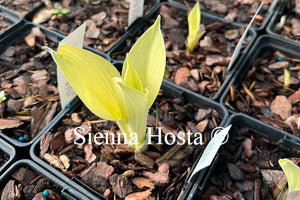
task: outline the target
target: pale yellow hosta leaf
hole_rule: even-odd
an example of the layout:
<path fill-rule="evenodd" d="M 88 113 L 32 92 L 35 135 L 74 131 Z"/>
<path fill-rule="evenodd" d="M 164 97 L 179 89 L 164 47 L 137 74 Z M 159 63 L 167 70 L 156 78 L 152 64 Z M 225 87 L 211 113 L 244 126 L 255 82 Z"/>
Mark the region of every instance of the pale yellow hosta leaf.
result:
<path fill-rule="evenodd" d="M 283 170 L 288 182 L 288 192 L 294 191 L 295 190 L 299 190 L 300 188 L 300 167 L 298 167 L 295 163 L 288 159 L 280 159 L 278 162 L 281 167 Z"/>
<path fill-rule="evenodd" d="M 188 25 L 189 35 L 194 38 L 197 37 L 200 26 L 201 16 L 199 2 L 197 2 L 190 12 L 188 16 Z"/>
<path fill-rule="evenodd" d="M 149 92 L 147 106 L 149 110 L 154 101 L 157 95 L 161 85 L 165 68 L 166 59 L 166 55 L 164 43 L 160 28 L 160 15 L 155 22 L 139 39 L 134 45 L 128 54 L 129 61 L 130 59 L 131 66 L 138 75 L 142 83 L 144 91 L 147 88 Z M 123 74 L 127 67 L 124 67 L 122 73 Z"/>
<path fill-rule="evenodd" d="M 124 63 L 123 68 L 122 78 L 124 82 L 124 84 L 142 92 L 145 92 L 143 86 L 143 85 L 137 73 L 132 67 L 128 57 L 127 55 Z"/>
<path fill-rule="evenodd" d="M 116 93 L 113 81 L 113 78 L 121 76 L 112 64 L 103 58 L 91 52 L 66 44 L 61 44 L 57 53 L 52 51 L 52 56 L 56 63 L 60 68 L 71 85 L 81 99 L 92 112 L 101 117 L 110 120 L 120 120 L 128 118 L 122 110 L 122 106 L 118 100 L 118 93 Z"/>
<path fill-rule="evenodd" d="M 188 16 L 188 26 L 189 34 L 188 34 L 186 47 L 189 52 L 193 52 L 198 42 L 203 35 L 204 35 L 205 31 L 199 33 L 200 29 L 201 16 L 199 2 L 197 2 L 190 12 Z"/>
<path fill-rule="evenodd" d="M 141 145 L 145 142 L 145 137 L 147 121 L 148 111 L 147 103 L 148 101 L 148 90 L 144 93 L 124 84 L 121 79 L 114 79 L 116 85 L 116 89 L 120 96 L 120 101 L 123 102 L 123 107 L 128 116 L 128 120 L 124 120 L 116 121 L 121 130 L 126 133 L 128 140 L 131 133 L 136 133 L 137 137 L 137 144 L 131 147 L 135 150 Z"/>
<path fill-rule="evenodd" d="M 288 89 L 290 84 L 290 73 L 288 69 L 284 69 L 284 89 Z"/>

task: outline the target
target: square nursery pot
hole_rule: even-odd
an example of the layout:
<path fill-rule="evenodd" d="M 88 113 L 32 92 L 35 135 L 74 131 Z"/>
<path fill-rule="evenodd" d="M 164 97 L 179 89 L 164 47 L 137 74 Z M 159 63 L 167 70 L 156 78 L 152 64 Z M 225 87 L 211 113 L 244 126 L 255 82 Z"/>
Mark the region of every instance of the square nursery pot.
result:
<path fill-rule="evenodd" d="M 293 139 L 290 135 L 281 131 L 258 120 L 241 113 L 238 113 L 230 116 L 226 123 L 227 125 L 232 124 L 231 130 L 229 132 L 229 139 L 220 149 L 214 162 L 215 168 L 211 171 L 212 176 L 210 177 L 205 189 L 202 193 L 201 199 L 229 199 L 233 198 L 248 199 L 278 199 L 275 197 L 286 192 L 279 189 L 287 184 L 287 180 L 283 178 L 284 174 L 277 161 L 283 158 L 289 158 L 299 165 L 300 159 L 300 144 Z"/>
<path fill-rule="evenodd" d="M 135 197 L 144 198 L 151 196 L 154 198 L 176 199 L 180 195 L 181 199 L 194 199 L 194 192 L 199 187 L 194 183 L 205 185 L 207 172 L 209 167 L 199 172 L 196 176 L 189 184 L 184 182 L 187 175 L 194 167 L 191 163 L 196 163 L 205 145 L 210 139 L 210 131 L 217 126 L 222 126 L 228 114 L 224 108 L 215 102 L 164 80 L 162 90 L 149 112 L 147 123 L 148 127 L 161 126 L 163 133 L 189 130 L 193 133 L 198 131 L 203 133 L 203 141 L 204 145 L 172 145 L 168 146 L 165 142 L 162 146 L 157 144 L 158 140 L 152 139 L 153 144 L 148 146 L 147 152 L 143 153 L 133 153 L 131 149 L 126 145 L 122 144 L 118 145 L 106 144 L 108 145 L 97 145 L 96 143 L 79 145 L 75 144 L 73 140 L 75 136 L 73 132 L 74 128 L 81 126 L 86 131 L 94 133 L 99 132 L 104 133 L 105 130 L 114 130 L 116 126 L 112 121 L 102 120 L 95 116 L 81 103 L 74 106 L 72 112 L 67 112 L 58 123 L 53 125 L 49 132 L 42 135 L 41 139 L 36 141 L 32 146 L 30 150 L 31 158 L 35 160 L 40 165 L 46 168 L 58 177 L 66 182 L 70 181 L 70 178 L 80 185 L 86 188 L 101 199 L 125 199 L 130 199 Z M 62 162 L 57 155 L 66 155 L 69 159 L 70 167 L 66 169 L 58 165 L 52 167 L 49 163 L 52 158 L 56 159 L 59 163 Z M 180 125 L 176 123 L 185 123 Z M 123 186 L 119 185 L 121 182 Z"/>
<path fill-rule="evenodd" d="M 266 30 L 268 34 L 270 34 L 280 38 L 283 38 L 298 45 L 300 45 L 300 5 L 298 0 L 298 6 L 296 6 L 296 1 L 287 0 L 283 0 L 281 3 L 280 7 L 274 14 L 268 25 Z"/>
<path fill-rule="evenodd" d="M 230 22 L 233 21 L 242 24 L 248 25 L 252 18 L 255 13 L 260 5 L 261 2 L 265 2 L 261 10 L 253 23 L 252 27 L 258 32 L 263 32 L 274 13 L 278 9 L 277 0 L 269 1 L 256 0 L 252 1 L 248 1 L 222 0 L 215 0 L 211 1 L 205 0 L 199 0 L 201 10 L 204 10 L 210 13 L 226 20 Z M 198 0 L 187 0 L 188 5 L 192 8 Z M 183 4 L 185 2 L 182 0 L 169 0 L 170 2 L 174 2 Z"/>
<path fill-rule="evenodd" d="M 269 35 L 264 35 L 258 38 L 258 39 L 241 65 L 241 67 L 235 75 L 222 96 L 221 101 L 225 106 L 233 112 L 242 112 L 260 120 L 278 129 L 281 129 L 282 134 L 288 135 L 300 144 L 300 138 L 299 121 L 300 117 L 299 115 L 300 109 L 299 105 L 300 99 L 299 94 L 300 82 L 299 73 L 300 67 L 299 56 L 300 46 L 285 40 Z M 289 87 L 284 88 L 284 70 L 286 74 L 290 74 L 290 83 Z"/>
<path fill-rule="evenodd" d="M 19 27 L 22 23 L 22 17 L 18 14 L 16 13 L 11 10 L 7 9 L 7 8 L 0 5 L 0 40 L 6 36 L 15 28 Z"/>
<path fill-rule="evenodd" d="M 13 32 L 0 42 L 0 61 L 2 66 L 0 70 L 1 78 L 1 91 L 5 91 L 6 100 L 1 102 L 1 129 L 0 136 L 12 144 L 17 147 L 24 147 L 28 148 L 46 129 L 48 124 L 50 124 L 53 118 L 55 122 L 55 117 L 61 110 L 59 98 L 59 92 L 57 86 L 56 65 L 52 59 L 50 54 L 40 48 L 43 46 L 47 46 L 53 49 L 57 49 L 58 42 L 62 40 L 64 36 L 38 25 L 30 24 L 26 24 Z M 102 56 L 106 57 L 105 55 L 95 50 L 93 52 Z"/>
<path fill-rule="evenodd" d="M 35 163 L 33 161 L 24 159 L 25 160 L 20 160 L 8 168 L 0 177 L 0 191 L 1 199 L 34 199 L 38 200 L 51 198 L 49 199 L 74 200 L 93 200 L 97 198 L 73 182 L 65 183 L 54 176 L 44 169 L 39 166 Z M 13 191 L 19 191 L 21 196 L 17 197 Z"/>
<path fill-rule="evenodd" d="M 1 138 L 0 140 L 0 174 L 2 174 L 5 170 L 6 169 L 14 162 L 16 155 L 15 155 L 16 153 L 14 148 L 3 140 Z"/>
<path fill-rule="evenodd" d="M 14 11 L 15 12 L 22 16 L 26 16 L 26 14 L 30 13 L 32 9 L 33 9 L 39 5 L 40 5 L 42 1 L 40 0 L 30 0 L 20 1 L 8 0 L 4 0 L 0 2 L 0 5 Z"/>
<path fill-rule="evenodd" d="M 26 20 L 34 23 L 39 24 L 63 34 L 67 35 L 77 28 L 80 25 L 85 22 L 87 23 L 87 27 L 85 35 L 84 44 L 100 51 L 105 52 L 107 51 L 126 34 L 127 30 L 136 29 L 141 19 L 136 20 L 129 28 L 128 25 L 128 14 L 130 1 L 121 1 L 117 0 L 109 1 L 90 1 L 89 5 L 86 1 L 79 0 L 70 2 L 58 1 L 52 3 L 52 8 L 47 6 L 43 3 L 25 16 Z M 148 13 L 155 5 L 159 3 L 159 0 L 144 0 L 144 14 Z M 66 14 L 52 14 L 60 7 L 69 9 L 70 12 Z"/>
<path fill-rule="evenodd" d="M 185 48 L 185 41 L 188 34 L 187 17 L 188 8 L 183 5 L 177 3 L 163 2 L 157 6 L 146 16 L 146 20 L 140 28 L 129 33 L 128 38 L 124 38 L 121 42 L 109 51 L 110 58 L 117 60 L 124 60 L 126 54 L 130 49 L 133 44 L 144 31 L 152 24 L 159 14 L 161 15 L 161 28 L 166 46 L 167 63 L 166 65 L 165 78 L 196 93 L 217 100 L 220 96 L 234 73 L 234 69 L 238 67 L 241 61 L 251 46 L 256 36 L 256 32 L 252 29 L 250 29 L 246 38 L 241 53 L 230 70 L 226 73 L 227 67 L 234 50 L 245 28 L 243 25 L 236 23 L 228 23 L 222 18 L 213 15 L 204 11 L 201 12 L 201 24 L 205 24 L 206 28 L 206 32 L 200 41 L 200 46 L 198 45 L 193 53 L 188 53 Z"/>

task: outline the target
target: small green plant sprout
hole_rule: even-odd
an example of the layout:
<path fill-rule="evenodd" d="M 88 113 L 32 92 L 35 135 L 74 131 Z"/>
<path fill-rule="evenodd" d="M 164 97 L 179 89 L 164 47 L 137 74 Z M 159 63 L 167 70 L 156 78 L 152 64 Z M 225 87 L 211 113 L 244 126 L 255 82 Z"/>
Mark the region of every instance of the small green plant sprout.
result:
<path fill-rule="evenodd" d="M 287 200 L 299 200 L 300 194 L 300 167 L 295 164 L 295 163 L 288 159 L 280 159 L 278 162 L 284 172 L 288 182 L 288 189 L 284 199 Z"/>
<path fill-rule="evenodd" d="M 142 151 L 146 150 L 146 131 L 148 111 L 156 98 L 162 83 L 166 61 L 166 56 L 165 47 L 160 27 L 160 15 L 154 23 L 137 41 L 128 53 L 124 62 L 121 76 L 114 66 L 110 62 L 103 58 L 86 50 L 66 44 L 60 45 L 57 52 L 45 47 L 51 54 L 54 60 L 85 105 L 95 114 L 104 119 L 115 121 L 127 138 L 126 143 L 136 151 Z"/>
<path fill-rule="evenodd" d="M 5 99 L 6 101 L 5 92 L 3 91 L 4 90 L 0 91 L 0 103 L 4 101 Z"/>
<path fill-rule="evenodd" d="M 70 13 L 70 9 L 62 8 L 58 8 L 52 11 L 54 12 L 52 14 L 60 16 Z"/>
<path fill-rule="evenodd" d="M 200 9 L 199 2 L 197 2 L 190 12 L 188 16 L 188 31 L 189 31 L 186 43 L 186 49 L 191 53 L 193 52 L 200 39 L 205 33 L 205 31 L 200 32 L 201 13 Z"/>

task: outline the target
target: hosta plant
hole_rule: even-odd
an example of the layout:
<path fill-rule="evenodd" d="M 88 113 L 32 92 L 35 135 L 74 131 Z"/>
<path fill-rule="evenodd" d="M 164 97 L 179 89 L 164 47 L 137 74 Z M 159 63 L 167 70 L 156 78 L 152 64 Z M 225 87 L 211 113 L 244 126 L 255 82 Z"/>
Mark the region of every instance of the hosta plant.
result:
<path fill-rule="evenodd" d="M 288 159 L 281 159 L 277 162 L 279 162 L 279 164 L 283 170 L 287 179 L 288 183 L 288 189 L 286 194 L 284 198 L 286 200 L 299 200 L 300 194 L 300 167 L 295 164 L 295 163 Z"/>
<path fill-rule="evenodd" d="M 128 140 L 127 141 L 134 151 L 139 151 L 143 150 L 146 143 L 146 128 L 148 111 L 156 98 L 162 82 L 165 66 L 166 55 L 164 43 L 160 28 L 160 15 L 153 25 L 141 36 L 128 53 L 124 62 L 121 76 L 111 63 L 105 59 L 86 50 L 66 44 L 60 45 L 57 52 L 46 48 L 51 54 L 54 60 L 85 105 L 96 115 L 104 119 L 115 121 Z"/>
<path fill-rule="evenodd" d="M 205 31 L 200 31 L 201 14 L 200 9 L 199 2 L 197 2 L 193 8 L 191 10 L 188 16 L 188 35 L 186 43 L 186 49 L 191 53 L 193 52 L 200 39 L 205 33 Z"/>

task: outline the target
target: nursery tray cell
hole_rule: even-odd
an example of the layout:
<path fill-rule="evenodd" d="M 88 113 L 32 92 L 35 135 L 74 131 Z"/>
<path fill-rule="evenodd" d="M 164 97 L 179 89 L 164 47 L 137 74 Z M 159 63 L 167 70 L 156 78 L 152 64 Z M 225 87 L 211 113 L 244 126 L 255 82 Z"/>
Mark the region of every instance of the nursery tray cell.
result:
<path fill-rule="evenodd" d="M 226 86 L 233 74 L 234 68 L 240 67 L 237 65 L 241 61 L 253 42 L 256 34 L 251 28 L 244 42 L 241 54 L 230 71 L 226 72 L 229 62 L 237 44 L 246 27 L 236 23 L 228 23 L 223 20 L 204 11 L 201 12 L 201 24 L 206 32 L 200 41 L 193 53 L 187 53 L 185 43 L 188 33 L 187 14 L 187 8 L 175 4 L 163 3 L 148 17 L 147 21 L 152 24 L 159 13 L 161 16 L 161 28 L 165 43 L 166 49 L 167 61 L 165 74 L 165 78 L 192 91 L 216 100 L 220 96 L 222 91 Z M 139 37 L 135 35 L 121 43 L 114 49 L 110 52 L 111 58 L 118 60 L 124 60 L 126 55 L 135 40 Z M 142 33 L 147 26 L 136 33 Z"/>
<path fill-rule="evenodd" d="M 227 124 L 233 124 L 229 134 L 229 140 L 219 151 L 218 160 L 209 180 L 204 194 L 201 199 L 228 199 L 237 197 L 247 199 L 276 199 L 280 195 L 284 195 L 287 189 L 278 189 L 287 185 L 287 181 L 284 177 L 284 174 L 278 163 L 278 159 L 288 158 L 299 165 L 300 160 L 299 155 L 299 150 L 300 144 L 292 143 L 287 143 L 285 135 L 252 119 L 243 114 L 235 114 L 229 118 Z"/>
<path fill-rule="evenodd" d="M 234 111 L 245 113 L 273 126 L 296 136 L 300 138 L 300 130 L 298 125 L 299 121 L 299 114 L 300 110 L 299 103 L 300 84 L 299 73 L 300 66 L 299 53 L 299 47 L 275 38 L 271 36 L 261 36 L 258 40 L 245 60 L 240 71 L 236 75 L 231 85 L 224 94 L 222 101 L 226 106 Z"/>
<path fill-rule="evenodd" d="M 294 42 L 299 45 L 300 41 L 300 9 L 299 11 L 300 6 L 299 1 L 294 1 L 288 0 L 290 1 L 282 1 L 280 8 L 275 14 L 272 18 L 268 26 L 267 27 L 267 32 L 278 37 L 283 37 L 289 40 Z"/>
<path fill-rule="evenodd" d="M 52 7 L 46 6 L 48 7 L 42 6 L 34 12 L 28 15 L 26 19 L 35 23 L 43 25 L 50 29 L 56 30 L 64 34 L 69 34 L 85 21 L 87 24 L 87 31 L 86 29 L 84 44 L 92 47 L 100 51 L 106 51 L 118 41 L 126 32 L 128 28 L 128 21 L 129 1 L 121 1 L 117 0 L 107 1 L 89 1 L 77 0 L 75 1 L 60 1 L 52 2 Z M 145 0 L 144 11 L 146 13 L 158 2 L 155 0 Z"/>
<path fill-rule="evenodd" d="M 26 143 L 30 141 L 37 136 L 40 131 L 45 127 L 60 110 L 59 93 L 57 88 L 56 65 L 52 60 L 51 55 L 41 49 L 43 45 L 55 49 L 57 48 L 57 43 L 50 40 L 47 36 L 47 31 L 38 27 L 31 27 L 27 26 L 21 34 L 25 37 L 19 37 L 12 42 L 1 50 L 0 60 L 1 66 L 0 74 L 1 90 L 7 99 L 1 101 L 1 132 L 10 138 Z"/>
<path fill-rule="evenodd" d="M 27 14 L 32 9 L 36 7 L 41 4 L 42 1 L 40 0 L 0 0 L 0 5 L 1 5 L 14 11 L 22 15 L 23 16 Z"/>
<path fill-rule="evenodd" d="M 231 0 L 201 0 L 199 1 L 201 9 L 212 13 L 218 16 L 222 17 L 228 21 L 232 22 L 232 21 L 243 24 L 248 24 L 251 20 L 258 8 L 262 2 L 264 3 L 263 7 L 254 21 L 252 26 L 258 31 L 262 31 L 268 23 L 271 18 L 274 11 L 275 4 L 273 8 L 274 1 L 270 0 L 264 1 L 266 0 L 256 0 L 248 1 L 243 0 L 239 1 Z M 188 6 L 193 7 L 197 0 L 186 0 Z M 171 0 L 171 1 L 184 4 L 184 2 L 180 0 Z"/>
<path fill-rule="evenodd" d="M 29 160 L 20 160 L 12 165 L 11 167 L 0 176 L 0 192 L 1 200 L 14 199 L 34 199 L 38 200 L 43 199 L 71 200 L 89 200 L 96 197 L 89 198 L 85 196 L 84 192 L 81 188 L 76 185 L 70 186 L 58 179 L 54 176 L 48 172 L 43 169 L 33 162 Z"/>

